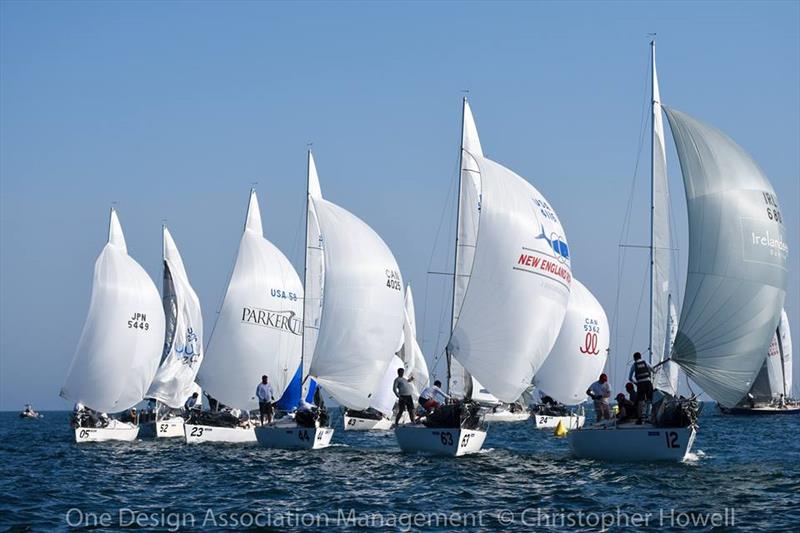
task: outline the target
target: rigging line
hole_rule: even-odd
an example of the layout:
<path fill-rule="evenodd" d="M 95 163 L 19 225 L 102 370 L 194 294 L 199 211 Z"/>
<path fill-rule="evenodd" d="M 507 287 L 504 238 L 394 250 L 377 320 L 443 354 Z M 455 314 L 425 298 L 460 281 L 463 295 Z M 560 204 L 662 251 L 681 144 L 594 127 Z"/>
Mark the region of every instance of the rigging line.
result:
<path fill-rule="evenodd" d="M 458 169 L 460 157 L 457 157 L 450 174 L 451 176 L 446 198 L 444 203 L 444 207 L 441 212 L 439 221 L 429 259 L 427 271 L 432 269 L 434 259 L 439 239 L 444 222 L 445 216 L 452 201 L 453 196 L 453 192 L 459 180 L 460 169 Z M 427 322 L 427 317 L 429 290 L 429 280 L 430 276 L 426 275 L 424 302 L 422 314 L 422 322 L 421 335 L 423 346 L 423 356 L 424 354 L 424 347 L 426 340 L 425 334 Z M 434 354 L 439 341 L 438 337 L 434 346 Z"/>
<path fill-rule="evenodd" d="M 642 107 L 640 122 L 640 128 L 638 148 L 632 177 L 628 201 L 618 243 L 627 242 L 630 229 L 630 220 L 636 184 L 636 179 L 640 163 L 646 129 L 648 113 L 647 111 L 650 106 L 648 92 L 650 56 L 649 52 L 645 64 L 645 76 Z M 625 248 L 619 248 L 617 256 L 617 278 L 615 303 L 611 321 L 614 329 L 614 345 L 619 347 L 619 319 L 623 272 L 625 263 L 626 252 Z M 611 369 L 610 355 L 606 362 Z"/>
<path fill-rule="evenodd" d="M 640 295 L 639 304 L 635 315 L 635 319 L 631 334 L 631 340 L 628 353 L 633 353 L 633 348 L 636 330 L 638 324 L 642 303 L 645 299 L 644 295 L 646 286 L 648 281 L 648 272 L 649 266 L 645 269 L 645 273 L 643 281 Z"/>

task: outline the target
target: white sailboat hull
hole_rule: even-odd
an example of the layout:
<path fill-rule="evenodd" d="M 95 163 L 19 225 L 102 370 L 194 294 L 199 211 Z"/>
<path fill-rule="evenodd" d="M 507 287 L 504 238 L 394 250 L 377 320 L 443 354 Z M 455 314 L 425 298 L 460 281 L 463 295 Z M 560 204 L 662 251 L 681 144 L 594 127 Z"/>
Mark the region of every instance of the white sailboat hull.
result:
<path fill-rule="evenodd" d="M 647 424 L 640 425 L 632 424 L 610 425 L 586 428 L 569 432 L 567 436 L 572 453 L 577 457 L 613 461 L 683 461 L 689 453 L 696 437 L 695 427 L 677 428 L 657 428 Z"/>
<path fill-rule="evenodd" d="M 168 419 L 148 422 L 140 425 L 141 428 L 139 436 L 142 438 L 175 438 L 184 437 L 184 428 L 185 420 L 181 417 L 176 416 Z"/>
<path fill-rule="evenodd" d="M 454 428 L 431 428 L 421 425 L 402 425 L 395 428 L 395 432 L 401 451 L 408 453 L 423 453 L 455 457 L 475 453 L 481 449 L 487 434 L 485 430 Z"/>
<path fill-rule="evenodd" d="M 360 418 L 360 417 L 344 415 L 343 419 L 344 431 L 385 431 L 390 430 L 393 422 L 391 419 L 387 418 L 376 419 Z M 406 420 L 408 418 L 406 414 L 405 416 Z"/>
<path fill-rule="evenodd" d="M 569 430 L 578 429 L 583 427 L 585 423 L 585 416 L 579 415 L 561 416 L 541 415 L 537 414 L 532 417 L 535 429 L 555 429 L 560 422 Z"/>
<path fill-rule="evenodd" d="M 253 428 L 230 427 L 184 424 L 184 434 L 186 443 L 222 442 L 231 443 L 247 443 L 256 442 L 256 436 Z"/>
<path fill-rule="evenodd" d="M 495 412 L 489 412 L 484 417 L 485 422 L 520 422 L 525 421 L 531 418 L 531 413 L 528 411 L 512 412 L 508 410 L 499 410 Z"/>
<path fill-rule="evenodd" d="M 112 420 L 106 427 L 98 428 L 87 428 L 83 427 L 74 429 L 76 443 L 93 442 L 118 441 L 134 441 L 138 436 L 140 430 L 139 426 L 123 422 L 116 420 Z"/>
<path fill-rule="evenodd" d="M 335 429 L 328 427 L 302 427 L 295 425 L 287 426 L 271 425 L 255 428 L 255 435 L 259 444 L 265 447 L 275 449 L 300 450 L 325 448 L 329 446 Z"/>

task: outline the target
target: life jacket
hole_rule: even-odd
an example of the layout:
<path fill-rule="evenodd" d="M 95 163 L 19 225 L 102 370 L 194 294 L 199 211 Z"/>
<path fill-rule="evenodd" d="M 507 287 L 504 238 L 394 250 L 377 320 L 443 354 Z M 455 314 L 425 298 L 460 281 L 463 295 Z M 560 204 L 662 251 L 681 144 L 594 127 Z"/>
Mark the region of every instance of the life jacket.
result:
<path fill-rule="evenodd" d="M 635 371 L 634 372 L 635 378 L 637 383 L 647 382 L 651 380 L 651 373 L 649 367 L 643 360 L 639 360 L 634 362 Z"/>

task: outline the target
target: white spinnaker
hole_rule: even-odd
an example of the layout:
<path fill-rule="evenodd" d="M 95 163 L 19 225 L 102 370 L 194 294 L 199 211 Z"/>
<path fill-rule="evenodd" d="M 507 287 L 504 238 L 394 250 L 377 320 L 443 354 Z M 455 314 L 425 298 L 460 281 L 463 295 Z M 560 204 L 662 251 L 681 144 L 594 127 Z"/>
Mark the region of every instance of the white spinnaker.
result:
<path fill-rule="evenodd" d="M 650 290 L 651 294 L 650 327 L 650 362 L 653 366 L 669 356 L 669 351 L 665 352 L 669 316 L 670 274 L 671 252 L 669 214 L 670 201 L 666 163 L 666 154 L 661 101 L 655 62 L 655 43 L 651 42 L 652 89 L 652 101 L 651 118 L 652 122 L 651 193 L 651 265 Z"/>
<path fill-rule="evenodd" d="M 394 381 L 397 376 L 397 369 L 404 368 L 404 363 L 399 357 L 395 356 L 391 361 L 379 382 L 371 398 L 370 406 L 387 416 L 391 414 L 394 406 L 397 400 L 393 390 L 393 385 Z"/>
<path fill-rule="evenodd" d="M 276 399 L 282 395 L 300 364 L 302 338 L 303 287 L 293 266 L 280 250 L 264 238 L 259 207 L 255 191 L 251 191 L 245 227 L 240 243 L 235 267 L 197 380 L 211 396 L 228 406 L 240 408 L 253 408 L 256 404 L 254 393 L 262 375 L 267 375 L 273 388 Z"/>
<path fill-rule="evenodd" d="M 703 390 L 722 405 L 728 407 L 736 405 L 749 390 L 764 360 L 764 350 L 770 341 L 778 324 L 786 293 L 788 249 L 776 194 L 766 177 L 747 153 L 723 133 L 679 111 L 665 107 L 679 157 L 685 185 L 689 222 L 689 246 L 688 271 L 684 301 L 672 357 Z"/>
<path fill-rule="evenodd" d="M 656 369 L 654 380 L 654 384 L 655 388 L 669 393 L 675 396 L 678 392 L 679 366 L 671 360 L 667 360 Z M 678 322 L 677 313 L 670 296 L 669 301 L 669 313 L 666 325 L 666 333 L 664 338 L 665 344 L 662 361 L 670 356 L 677 332 Z"/>
<path fill-rule="evenodd" d="M 116 212 L 111 210 L 108 241 L 95 263 L 91 300 L 86 321 L 65 382 L 60 393 L 62 397 L 102 412 L 124 411 L 141 401 L 158 367 L 164 339 L 165 322 L 161 299 L 152 280 L 140 265 L 128 255 L 125 240 Z"/>
<path fill-rule="evenodd" d="M 600 303 L 588 289 L 576 279 L 573 279 L 568 307 L 560 332 L 553 348 L 534 378 L 534 384 L 541 392 L 566 405 L 576 405 L 584 401 L 586 389 L 601 373 L 607 359 L 610 340 L 610 328 L 606 314 Z"/>
<path fill-rule="evenodd" d="M 784 393 L 787 398 L 791 396 L 792 386 L 792 358 L 791 337 L 787 315 L 784 309 L 781 314 L 781 322 L 769 346 L 766 361 L 770 389 L 772 398 L 777 399 Z"/>
<path fill-rule="evenodd" d="M 316 214 L 322 236 L 325 272 L 321 322 L 309 372 L 325 390 L 341 404 L 349 408 L 361 410 L 369 406 L 372 394 L 399 345 L 403 319 L 403 284 L 398 265 L 389 248 L 375 231 L 353 214 L 321 197 L 310 194 L 310 202 Z"/>
<path fill-rule="evenodd" d="M 147 393 L 147 397 L 157 399 L 172 408 L 180 408 L 196 388 L 195 379 L 204 355 L 202 310 L 198 298 L 189 281 L 181 256 L 169 231 L 165 226 L 163 232 L 164 281 L 162 298 L 167 324 L 162 362 Z"/>
<path fill-rule="evenodd" d="M 571 279 L 569 254 L 563 229 L 554 211 L 540 193 L 529 183 L 508 169 L 486 158 L 472 155 L 480 173 L 482 186 L 479 229 L 469 283 L 449 345 L 450 353 L 499 400 L 510 403 L 516 401 L 528 386 L 554 344 L 565 315 Z"/>
<path fill-rule="evenodd" d="M 418 394 L 421 390 L 427 386 L 429 381 L 429 373 L 426 361 L 421 349 L 417 341 L 416 332 L 416 325 L 414 303 L 410 285 L 407 284 L 404 305 L 403 334 L 403 345 L 397 354 L 404 363 L 405 371 L 405 376 L 413 379 L 412 383 Z"/>

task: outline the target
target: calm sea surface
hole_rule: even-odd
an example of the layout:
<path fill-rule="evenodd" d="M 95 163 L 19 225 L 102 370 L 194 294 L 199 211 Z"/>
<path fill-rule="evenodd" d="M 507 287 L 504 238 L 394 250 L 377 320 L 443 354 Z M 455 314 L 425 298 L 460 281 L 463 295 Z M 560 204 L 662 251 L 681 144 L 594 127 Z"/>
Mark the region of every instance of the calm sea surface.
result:
<path fill-rule="evenodd" d="M 393 433 L 353 433 L 341 431 L 341 415 L 335 415 L 335 447 L 311 452 L 272 451 L 253 445 L 186 445 L 179 439 L 75 445 L 65 412 L 46 412 L 43 420 L 23 420 L 14 413 L 0 413 L 0 530 L 22 531 L 29 530 L 54 531 L 74 529 L 217 530 L 259 526 L 266 530 L 388 530 L 491 531 L 596 530 L 640 526 L 676 530 L 694 529 L 691 524 L 728 525 L 721 530 L 772 531 L 800 531 L 800 416 L 746 417 L 723 416 L 706 404 L 692 460 L 681 464 L 607 463 L 570 458 L 567 441 L 525 423 L 492 425 L 482 454 L 456 459 L 406 455 L 399 452 Z"/>

